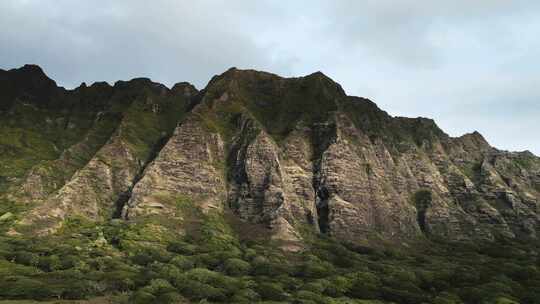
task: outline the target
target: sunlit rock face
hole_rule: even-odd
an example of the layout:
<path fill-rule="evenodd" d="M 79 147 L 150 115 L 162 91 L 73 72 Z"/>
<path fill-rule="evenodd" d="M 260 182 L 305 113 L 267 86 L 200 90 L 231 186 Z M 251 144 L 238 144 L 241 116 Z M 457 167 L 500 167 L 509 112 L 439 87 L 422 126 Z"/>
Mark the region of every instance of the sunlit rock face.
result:
<path fill-rule="evenodd" d="M 54 231 L 70 216 L 81 216 L 93 221 L 107 221 L 114 217 L 128 221 L 147 216 L 175 216 L 174 209 L 179 199 L 188 199 L 203 211 L 230 212 L 241 221 L 264 226 L 271 239 L 285 241 L 291 250 L 299 249 L 305 232 L 321 233 L 350 242 L 377 240 L 411 240 L 428 237 L 456 240 L 493 240 L 498 237 L 527 239 L 537 237 L 540 219 L 540 159 L 529 152 L 507 152 L 491 147 L 478 132 L 456 138 L 448 137 L 431 119 L 391 117 L 368 99 L 347 96 L 338 84 L 319 72 L 300 78 L 284 78 L 265 72 L 231 69 L 213 78 L 205 89 L 198 91 L 187 83 L 179 83 L 171 89 L 146 79 L 118 82 L 114 86 L 98 83 L 69 91 L 58 87 L 37 66 L 26 66 L 20 69 L 0 72 L 2 130 L 6 138 L 0 145 L 5 153 L 1 160 L 1 196 L 25 204 L 28 210 L 11 232 L 19 233 L 21 227 L 34 227 L 39 234 Z"/>

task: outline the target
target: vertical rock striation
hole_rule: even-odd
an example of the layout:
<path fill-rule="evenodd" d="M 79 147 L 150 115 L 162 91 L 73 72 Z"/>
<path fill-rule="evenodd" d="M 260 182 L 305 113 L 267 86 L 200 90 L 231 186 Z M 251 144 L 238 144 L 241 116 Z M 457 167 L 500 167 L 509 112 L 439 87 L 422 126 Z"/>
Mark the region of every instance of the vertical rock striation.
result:
<path fill-rule="evenodd" d="M 68 216 L 81 216 L 98 222 L 117 216 L 130 220 L 148 216 L 174 216 L 178 203 L 189 200 L 193 208 L 220 213 L 230 209 L 240 220 L 266 227 L 270 238 L 286 243 L 289 250 L 301 249 L 304 233 L 324 233 L 341 240 L 359 242 L 377 239 L 402 241 L 427 237 L 455 240 L 493 240 L 499 237 L 527 239 L 537 237 L 540 221 L 540 159 L 529 152 L 514 153 L 495 149 L 477 132 L 454 138 L 446 135 L 431 119 L 392 117 L 367 99 L 347 96 L 340 86 L 320 72 L 298 78 L 284 78 L 268 73 L 233 68 L 212 79 L 204 90 L 198 92 L 186 82 L 169 89 L 142 78 L 113 85 L 98 84 L 69 91 L 59 88 L 36 67 L 26 67 L 21 70 L 0 72 L 0 86 L 4 88 L 1 119 L 10 126 L 9 132 L 29 135 L 46 132 L 22 123 L 15 123 L 15 118 L 45 113 L 50 117 L 42 122 L 50 134 L 57 132 L 60 124 L 67 139 L 62 141 L 54 137 L 38 144 L 45 152 L 41 158 L 31 158 L 38 153 L 20 142 L 16 136 L 11 142 L 0 145 L 4 151 L 23 151 L 20 157 L 13 153 L 2 159 L 2 195 L 11 200 L 25 202 L 31 207 L 19 224 L 39 224 L 43 232 L 53 231 Z M 12 160 L 24 161 L 17 174 L 7 175 Z"/>

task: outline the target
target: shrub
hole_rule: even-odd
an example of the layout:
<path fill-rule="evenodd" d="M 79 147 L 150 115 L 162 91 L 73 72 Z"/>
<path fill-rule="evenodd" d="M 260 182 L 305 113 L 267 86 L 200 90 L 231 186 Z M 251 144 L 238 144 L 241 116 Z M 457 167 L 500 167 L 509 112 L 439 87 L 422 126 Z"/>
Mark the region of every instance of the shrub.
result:
<path fill-rule="evenodd" d="M 38 299 L 45 299 L 49 297 L 58 296 L 60 295 L 61 291 L 50 287 L 50 286 L 38 280 L 17 276 L 13 276 L 11 277 L 5 277 L 0 280 L 0 297 L 9 298 Z"/>
<path fill-rule="evenodd" d="M 175 292 L 166 292 L 168 293 L 159 294 L 156 298 L 155 304 L 156 303 L 173 304 L 181 303 L 185 303 L 184 299 L 179 293 Z"/>
<path fill-rule="evenodd" d="M 445 292 L 444 292 L 440 294 L 433 299 L 433 304 L 461 304 L 463 303 L 459 297 L 457 295 Z"/>
<path fill-rule="evenodd" d="M 350 296 L 354 298 L 365 299 L 376 299 L 380 297 L 381 283 L 377 276 L 371 273 L 361 272 L 357 272 L 347 275 L 350 281 L 351 286 L 346 295 Z"/>
<path fill-rule="evenodd" d="M 283 301 L 287 299 L 287 295 L 284 290 L 282 285 L 278 283 L 270 282 L 263 282 L 258 285 L 256 290 L 257 292 L 262 298 L 266 300 L 277 301 Z"/>
<path fill-rule="evenodd" d="M 62 269 L 62 262 L 60 258 L 56 255 L 53 255 L 49 256 L 39 257 L 38 267 L 42 270 L 48 272 L 54 271 L 57 270 Z"/>
<path fill-rule="evenodd" d="M 70 280 L 66 278 L 63 280 L 61 297 L 65 299 L 77 300 L 80 299 L 86 299 L 87 297 L 92 295 L 91 286 L 91 281 L 83 280 Z"/>
<path fill-rule="evenodd" d="M 16 263 L 28 266 L 37 266 L 39 262 L 39 256 L 33 253 L 28 252 L 24 251 L 18 251 L 16 252 L 15 252 L 12 258 Z"/>
<path fill-rule="evenodd" d="M 167 247 L 167 250 L 171 252 L 183 255 L 191 255 L 195 254 L 197 250 L 197 246 L 185 242 L 179 241 L 178 242 L 174 242 L 170 243 Z"/>
<path fill-rule="evenodd" d="M 170 264 L 172 264 L 179 268 L 179 269 L 183 271 L 187 271 L 194 268 L 195 266 L 194 258 L 190 257 L 182 256 L 175 256 L 170 262 Z"/>
<path fill-rule="evenodd" d="M 149 304 L 156 303 L 156 297 L 152 294 L 148 292 L 141 290 L 139 290 L 133 294 L 132 298 L 130 302 L 134 303 L 135 304 Z"/>
<path fill-rule="evenodd" d="M 257 255 L 257 251 L 251 248 L 249 248 L 245 250 L 244 255 L 244 259 L 248 260 L 249 261 L 253 260 Z"/>
<path fill-rule="evenodd" d="M 68 256 L 63 256 L 60 261 L 60 269 L 64 269 L 63 270 L 72 268 L 77 266 L 80 262 L 80 258 L 76 256 L 72 255 L 66 255 Z"/>
<path fill-rule="evenodd" d="M 210 270 L 201 268 L 196 268 L 187 272 L 173 283 L 180 289 L 181 293 L 192 299 L 200 300 L 201 299 L 206 299 L 218 301 L 222 301 L 230 297 L 238 290 L 243 287 L 239 281 Z"/>
<path fill-rule="evenodd" d="M 296 293 L 295 298 L 295 303 L 297 302 L 303 304 L 325 304 L 330 302 L 325 297 L 320 294 L 315 293 L 310 291 L 302 290 L 301 290 Z"/>
<path fill-rule="evenodd" d="M 214 254 L 210 253 L 204 253 L 193 256 L 194 258 L 195 266 L 201 268 L 207 268 L 214 269 L 221 265 L 223 261 L 223 260 L 220 259 L 219 255 Z"/>
<path fill-rule="evenodd" d="M 322 294 L 329 287 L 330 283 L 328 280 L 324 279 L 320 279 L 315 281 L 307 283 L 302 286 L 302 289 L 316 293 Z"/>
<path fill-rule="evenodd" d="M 287 275 L 292 272 L 292 267 L 290 267 L 286 261 L 272 261 L 265 257 L 261 256 L 256 256 L 258 257 L 254 258 L 251 264 L 252 266 L 252 273 L 255 275 L 276 276 L 285 274 Z"/>
<path fill-rule="evenodd" d="M 216 288 L 208 284 L 199 282 L 198 281 L 184 280 L 178 286 L 182 294 L 191 299 L 196 300 L 208 299 L 216 301 L 222 301 L 226 299 L 226 294 L 224 289 Z"/>
<path fill-rule="evenodd" d="M 226 274 L 233 276 L 239 276 L 246 275 L 250 272 L 251 266 L 249 263 L 237 258 L 231 258 L 227 260 L 226 260 L 223 266 L 223 268 Z"/>
<path fill-rule="evenodd" d="M 157 261 L 165 263 L 169 261 L 173 257 L 169 253 L 161 249 L 157 248 L 140 248 L 129 258 L 133 263 L 144 266 L 152 262 Z"/>
<path fill-rule="evenodd" d="M 245 289 L 239 289 L 231 299 L 231 302 L 236 303 L 252 303 L 256 302 L 260 300 L 260 295 L 252 289 L 247 288 Z"/>
<path fill-rule="evenodd" d="M 329 263 L 325 261 L 321 261 L 321 260 L 315 257 L 311 257 L 301 265 L 299 275 L 309 278 L 322 278 L 331 275 L 334 270 L 333 266 Z"/>
<path fill-rule="evenodd" d="M 415 273 L 409 271 L 405 271 L 401 270 L 399 271 L 395 271 L 383 277 L 383 281 L 384 285 L 397 289 L 408 290 L 416 292 L 420 290 L 417 285 L 419 282 L 416 277 Z"/>
<path fill-rule="evenodd" d="M 394 302 L 412 304 L 418 304 L 425 303 L 428 299 L 427 295 L 421 292 L 417 291 L 403 290 L 386 287 L 381 287 L 381 297 L 386 300 Z"/>
<path fill-rule="evenodd" d="M 329 277 L 329 281 L 324 290 L 324 293 L 329 296 L 334 297 L 341 297 L 345 295 L 345 294 L 349 292 L 353 285 L 353 283 L 347 278 L 343 276 L 335 276 L 330 278 Z"/>
<path fill-rule="evenodd" d="M 480 282 L 481 280 L 480 276 L 479 275 L 476 270 L 472 267 L 467 266 L 463 266 L 456 269 L 455 269 L 454 273 L 450 279 L 452 283 L 456 286 L 469 286 L 474 285 Z"/>
<path fill-rule="evenodd" d="M 149 285 L 143 288 L 143 290 L 152 294 L 156 295 L 175 291 L 175 289 L 167 280 L 161 279 L 154 279 L 152 280 L 151 280 Z"/>

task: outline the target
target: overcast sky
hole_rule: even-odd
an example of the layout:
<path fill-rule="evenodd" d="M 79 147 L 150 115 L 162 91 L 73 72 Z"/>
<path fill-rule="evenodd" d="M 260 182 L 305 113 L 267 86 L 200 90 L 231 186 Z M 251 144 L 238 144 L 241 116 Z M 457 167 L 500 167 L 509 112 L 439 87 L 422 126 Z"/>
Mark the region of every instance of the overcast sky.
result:
<path fill-rule="evenodd" d="M 482 133 L 493 146 L 509 150 L 530 150 L 540 156 L 540 1 L 503 0 L 393 1 L 378 0 L 324 1 L 264 1 L 260 0 L 184 1 L 155 0 L 151 1 L 0 0 L 0 68 L 9 69 L 28 63 L 38 64 L 60 85 L 71 88 L 83 82 L 110 81 L 145 76 L 169 86 L 179 81 L 188 81 L 202 89 L 212 76 L 232 67 L 266 70 L 284 76 L 300 76 L 320 70 L 343 86 L 349 95 L 368 97 L 392 115 L 433 117 L 442 129 L 454 137 L 476 130 Z"/>

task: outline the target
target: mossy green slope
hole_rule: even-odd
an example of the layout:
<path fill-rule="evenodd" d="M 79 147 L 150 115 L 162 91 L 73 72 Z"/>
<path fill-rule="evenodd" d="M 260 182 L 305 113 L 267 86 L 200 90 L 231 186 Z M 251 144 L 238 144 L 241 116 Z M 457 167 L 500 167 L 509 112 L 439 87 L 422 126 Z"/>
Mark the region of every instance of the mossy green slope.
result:
<path fill-rule="evenodd" d="M 131 166 L 132 178 L 154 156 L 170 135 L 196 93 L 195 89 L 187 83 L 180 84 L 172 90 L 143 78 L 118 82 L 113 86 L 103 83 L 97 83 L 89 87 L 84 84 L 71 92 L 58 87 L 38 68 L 25 68 L 3 72 L 17 75 L 5 80 L 22 84 L 12 85 L 11 100 L 5 99 L 1 100 L 6 109 L 1 114 L 2 126 L 1 147 L 4 151 L 0 160 L 0 178 L 2 194 L 5 205 L 24 204 L 16 211 L 28 210 L 32 216 L 47 216 L 47 208 L 53 207 L 48 203 L 53 195 L 74 178 L 77 172 L 82 173 L 91 160 L 96 158 L 111 167 L 112 173 L 124 170 L 126 165 Z M 21 73 L 48 84 L 48 95 L 40 96 L 41 89 L 25 82 L 25 77 L 19 77 Z M 127 155 L 114 155 L 116 150 L 107 147 L 116 143 L 125 146 Z M 114 201 L 119 194 L 130 189 L 117 189 L 110 199 Z M 124 160 L 125 156 L 134 158 L 128 165 Z M 33 214 L 35 206 L 43 210 Z M 98 195 L 103 190 L 95 188 L 94 192 Z M 110 216 L 114 209 L 103 213 Z M 22 219 L 33 221 L 27 217 Z"/>
<path fill-rule="evenodd" d="M 451 139 L 430 120 L 389 117 L 368 99 L 348 97 L 339 86 L 320 72 L 300 78 L 284 78 L 268 73 L 232 69 L 214 78 L 206 89 L 199 93 L 187 83 L 169 89 L 143 78 L 111 85 L 100 83 L 70 91 L 57 87 L 33 66 L 14 71 L 0 71 L 2 135 L 0 148 L 10 153 L 0 157 L 3 198 L 0 207 L 0 299 L 76 299 L 108 297 L 117 303 L 291 303 L 312 304 L 359 303 L 439 304 L 540 303 L 539 243 L 531 238 L 497 236 L 490 242 L 449 242 L 436 237 L 433 207 L 441 207 L 441 198 L 452 197 L 450 208 L 480 213 L 479 223 L 492 226 L 488 199 L 492 199 L 508 221 L 535 219 L 522 205 L 533 205 L 540 189 L 540 159 L 528 153 L 507 153 L 491 148 L 478 133 Z M 422 225 L 414 237 L 386 240 L 382 223 L 371 226 L 379 241 L 360 245 L 355 236 L 349 240 L 331 233 L 355 231 L 359 224 L 317 230 L 324 207 L 360 205 L 373 201 L 382 207 L 398 194 L 403 196 L 415 222 L 400 222 L 401 226 Z M 265 202 L 284 193 L 309 193 L 303 203 L 321 204 L 307 213 L 303 205 L 279 205 L 276 214 L 290 207 L 292 213 L 283 215 L 301 239 L 300 251 L 282 250 L 283 242 L 272 237 L 269 222 L 252 222 L 241 219 L 237 205 L 228 206 L 225 198 L 233 193 L 231 186 L 253 185 L 261 178 L 264 190 L 300 185 L 305 186 L 263 195 Z M 162 204 L 139 216 L 118 218 L 137 185 L 146 177 L 154 182 Z M 199 196 L 168 191 L 203 170 L 201 158 L 218 173 L 209 177 L 225 182 L 223 193 L 212 195 L 201 191 L 199 179 L 186 188 Z M 164 184 L 165 169 L 148 178 L 153 165 L 166 169 L 184 164 L 173 157 L 184 153 L 193 170 Z M 199 199 L 211 196 L 220 200 L 221 205 L 201 206 Z M 196 153 L 171 149 L 183 143 L 193 144 Z M 369 200 L 350 195 L 369 189 Z M 50 225 L 55 227 L 39 237 L 32 236 Z M 333 214 L 346 215 L 351 209 L 340 209 Z M 521 227 L 532 234 L 536 228 L 532 225 Z M 251 176 L 232 173 L 251 170 Z M 259 194 L 257 188 L 243 198 Z M 166 149 L 171 158 L 160 158 Z M 387 196 L 374 196 L 382 189 Z M 278 183 L 263 183 L 284 178 Z M 495 197 L 481 197 L 486 192 Z M 299 203 L 296 195 L 291 204 Z M 347 181 L 358 178 L 358 184 Z"/>

